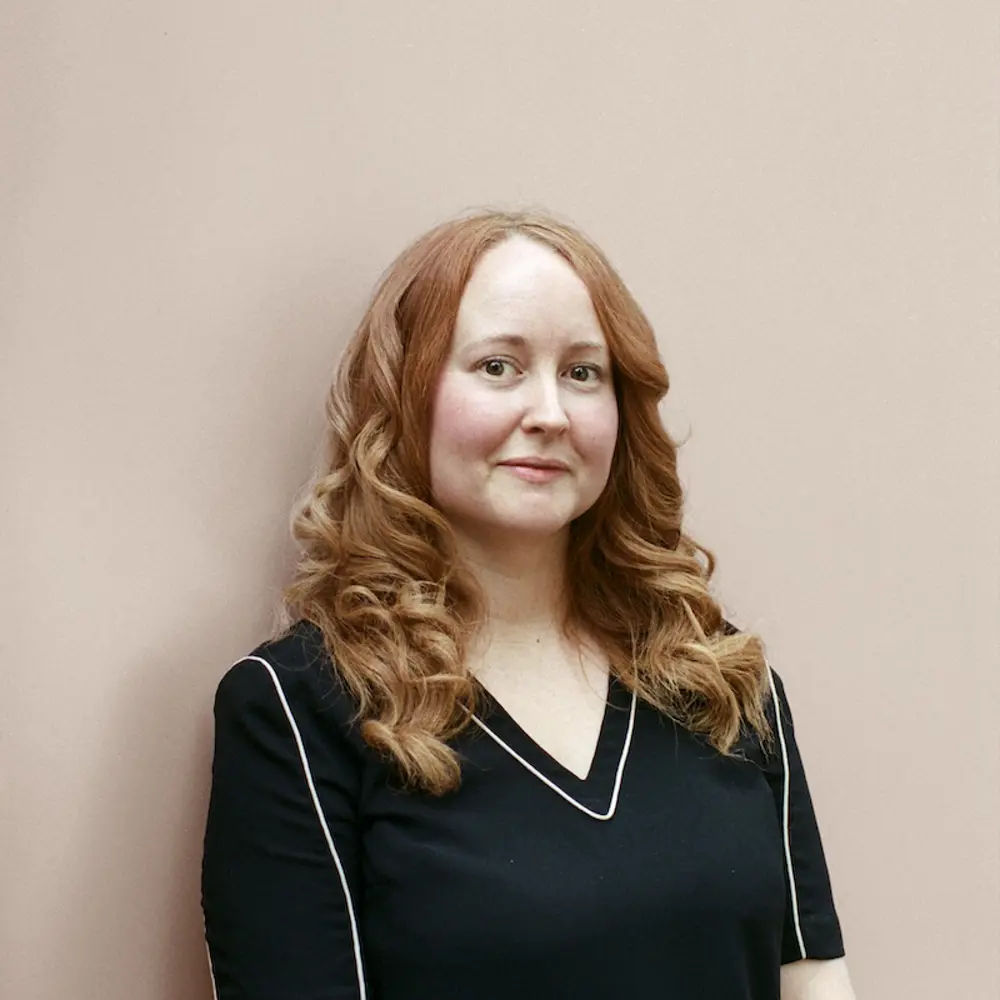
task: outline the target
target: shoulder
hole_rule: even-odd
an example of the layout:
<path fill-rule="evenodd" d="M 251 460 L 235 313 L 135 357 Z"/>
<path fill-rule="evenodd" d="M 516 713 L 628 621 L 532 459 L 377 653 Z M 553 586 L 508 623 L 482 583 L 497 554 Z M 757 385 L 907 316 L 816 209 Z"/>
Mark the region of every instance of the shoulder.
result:
<path fill-rule="evenodd" d="M 784 694 L 784 688 L 780 677 L 765 657 L 765 664 L 767 679 L 766 684 L 766 688 L 771 695 L 778 694 L 783 700 Z M 723 619 L 722 624 L 722 631 L 725 636 L 741 634 L 744 630 L 727 619 Z"/>
<path fill-rule="evenodd" d="M 279 637 L 265 641 L 231 665 L 217 684 L 213 708 L 217 719 L 261 712 L 296 717 L 320 717 L 349 728 L 356 709 L 355 703 L 336 671 L 333 663 L 325 648 L 320 630 L 309 622 L 299 621 Z"/>
<path fill-rule="evenodd" d="M 762 682 L 764 689 L 764 711 L 769 723 L 774 730 L 773 735 L 780 737 L 784 729 L 791 724 L 791 714 L 782 677 L 773 667 L 765 655 L 764 662 L 764 674 Z M 722 633 L 727 636 L 741 633 L 746 630 L 723 618 Z M 748 732 L 745 722 L 741 727 L 745 738 Z"/>

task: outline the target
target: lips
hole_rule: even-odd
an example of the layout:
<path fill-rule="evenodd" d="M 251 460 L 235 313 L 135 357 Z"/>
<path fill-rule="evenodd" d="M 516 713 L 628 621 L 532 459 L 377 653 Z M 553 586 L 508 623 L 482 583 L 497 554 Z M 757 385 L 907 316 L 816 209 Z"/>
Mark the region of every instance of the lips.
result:
<path fill-rule="evenodd" d="M 505 461 L 499 464 L 505 465 L 556 471 L 568 471 L 569 467 L 566 463 L 556 460 L 539 459 L 535 458 L 526 457 L 524 458 L 518 458 Z"/>
<path fill-rule="evenodd" d="M 517 459 L 502 463 L 500 467 L 506 467 L 512 475 L 527 483 L 539 486 L 555 482 L 568 473 L 568 466 L 553 460 L 525 459 Z"/>

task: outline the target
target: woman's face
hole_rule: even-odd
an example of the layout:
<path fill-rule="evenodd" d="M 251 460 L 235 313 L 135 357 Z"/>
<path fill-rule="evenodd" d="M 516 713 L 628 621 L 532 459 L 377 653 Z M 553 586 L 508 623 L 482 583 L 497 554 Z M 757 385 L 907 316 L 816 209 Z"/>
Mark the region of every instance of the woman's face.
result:
<path fill-rule="evenodd" d="M 457 531 L 487 546 L 558 534 L 595 503 L 607 482 L 616 443 L 619 422 L 609 351 L 586 286 L 569 264 L 551 249 L 524 237 L 512 237 L 483 255 L 463 293 L 450 349 L 437 386 L 430 433 L 430 477 L 435 502 Z M 544 471 L 507 464 L 519 459 L 561 463 L 562 468 Z"/>

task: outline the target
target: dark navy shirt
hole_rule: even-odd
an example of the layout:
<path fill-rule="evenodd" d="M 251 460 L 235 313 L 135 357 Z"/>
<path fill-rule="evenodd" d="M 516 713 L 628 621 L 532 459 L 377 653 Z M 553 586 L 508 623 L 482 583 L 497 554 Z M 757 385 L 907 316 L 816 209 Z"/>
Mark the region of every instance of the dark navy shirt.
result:
<path fill-rule="evenodd" d="M 462 760 L 462 786 L 442 797 L 400 790 L 386 762 L 365 745 L 351 721 L 356 706 L 337 677 L 314 626 L 300 622 L 291 633 L 237 662 L 220 681 L 215 700 L 215 750 L 203 869 L 203 904 L 212 973 L 218 1000 L 577 1000 L 660 997 L 672 1000 L 780 1000 L 779 965 L 803 958 L 831 959 L 845 954 L 820 837 L 781 679 L 772 669 L 768 712 L 777 739 L 769 755 L 745 727 L 740 759 L 724 758 L 706 742 L 639 700 L 613 677 L 595 757 L 587 779 L 580 779 L 541 749 L 494 699 L 453 743 Z"/>

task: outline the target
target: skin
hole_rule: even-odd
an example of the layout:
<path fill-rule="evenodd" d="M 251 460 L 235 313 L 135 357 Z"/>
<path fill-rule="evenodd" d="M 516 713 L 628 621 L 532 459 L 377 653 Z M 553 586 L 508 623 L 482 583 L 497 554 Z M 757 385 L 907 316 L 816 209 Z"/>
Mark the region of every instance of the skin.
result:
<path fill-rule="evenodd" d="M 484 254 L 464 290 L 449 353 L 436 389 L 430 436 L 431 488 L 438 506 L 449 519 L 466 563 L 477 576 L 488 603 L 487 624 L 471 639 L 468 667 L 538 744 L 577 775 L 587 774 L 599 734 L 608 684 L 608 666 L 602 654 L 561 634 L 558 625 L 570 523 L 596 502 L 608 479 L 618 433 L 618 412 L 608 348 L 586 286 L 568 263 L 547 246 L 516 236 Z M 547 482 L 529 482 L 501 463 L 526 456 L 564 461 L 569 469 Z"/>
<path fill-rule="evenodd" d="M 611 376 L 611 357 L 586 286 L 569 264 L 551 249 L 527 238 L 513 237 L 483 255 L 463 293 L 450 350 L 437 385 L 430 436 L 430 480 L 436 503 L 452 524 L 466 557 L 478 569 L 491 602 L 491 619 L 539 628 L 554 618 L 555 596 L 560 590 L 570 522 L 594 504 L 608 479 L 618 433 L 618 409 Z M 570 470 L 548 483 L 527 483 L 500 462 L 522 456 L 562 459 Z M 524 338 L 520 343 L 496 339 L 506 334 Z"/>
<path fill-rule="evenodd" d="M 780 1000 L 856 1000 L 845 957 L 826 960 L 805 959 L 783 965 L 780 972 Z"/>

